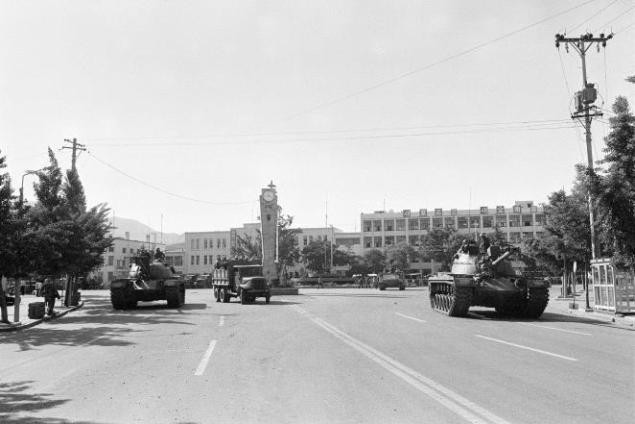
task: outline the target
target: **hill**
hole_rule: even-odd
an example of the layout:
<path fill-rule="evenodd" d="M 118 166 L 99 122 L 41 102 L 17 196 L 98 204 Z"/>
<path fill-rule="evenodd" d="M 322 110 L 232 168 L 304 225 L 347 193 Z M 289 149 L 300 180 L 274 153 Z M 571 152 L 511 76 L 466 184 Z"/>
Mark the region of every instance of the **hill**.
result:
<path fill-rule="evenodd" d="M 168 233 L 163 233 L 161 236 L 161 232 L 154 229 L 138 221 L 131 219 L 119 217 L 114 217 L 114 224 L 111 217 L 111 222 L 115 228 L 111 231 L 114 237 L 128 238 L 132 240 L 148 241 L 160 243 L 162 239 L 164 244 L 184 243 L 184 234 Z"/>

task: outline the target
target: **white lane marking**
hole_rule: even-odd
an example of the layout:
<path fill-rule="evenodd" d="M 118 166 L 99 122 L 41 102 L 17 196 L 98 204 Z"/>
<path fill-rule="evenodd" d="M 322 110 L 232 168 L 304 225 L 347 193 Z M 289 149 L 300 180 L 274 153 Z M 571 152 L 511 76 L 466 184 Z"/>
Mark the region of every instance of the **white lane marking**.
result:
<path fill-rule="evenodd" d="M 220 316 L 218 326 L 220 327 L 224 326 L 225 318 L 225 316 Z"/>
<path fill-rule="evenodd" d="M 479 335 L 477 333 L 476 337 L 488 340 L 507 345 L 543 354 L 571 361 L 577 361 L 577 359 L 570 357 L 534 348 L 505 341 L 485 336 Z"/>
<path fill-rule="evenodd" d="M 321 319 L 313 316 L 303 309 L 294 304 L 294 309 L 337 338 L 374 362 L 403 380 L 471 423 L 476 424 L 485 424 L 489 423 L 502 424 L 509 424 L 507 421 L 427 377 L 356 339 Z"/>
<path fill-rule="evenodd" d="M 209 345 L 194 374 L 194 375 L 199 376 L 203 375 L 212 353 L 216 344 L 216 340 L 212 340 Z"/>
<path fill-rule="evenodd" d="M 404 318 L 412 320 L 423 323 L 426 323 L 427 321 L 417 318 L 410 316 L 397 312 L 396 311 L 396 315 L 400 316 Z"/>
<path fill-rule="evenodd" d="M 543 328 L 553 330 L 574 334 L 586 336 L 592 336 L 592 334 L 590 333 L 583 332 L 572 330 L 561 329 L 561 328 L 547 326 L 534 324 L 530 323 L 522 323 L 520 324 L 526 325 Z"/>

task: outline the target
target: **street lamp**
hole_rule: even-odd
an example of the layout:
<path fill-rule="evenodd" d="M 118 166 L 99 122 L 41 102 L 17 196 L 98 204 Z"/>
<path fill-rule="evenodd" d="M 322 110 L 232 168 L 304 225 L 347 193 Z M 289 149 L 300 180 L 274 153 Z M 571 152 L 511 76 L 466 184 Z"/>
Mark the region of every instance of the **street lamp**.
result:
<path fill-rule="evenodd" d="M 21 288 L 21 284 L 20 280 L 21 268 L 18 276 L 14 294 L 15 298 L 14 303 L 14 322 L 18 323 L 20 319 Z M 20 192 L 19 203 L 19 210 L 18 212 L 20 219 L 23 215 L 24 210 L 23 206 L 24 198 L 23 192 L 24 180 L 25 176 L 30 175 L 36 174 L 43 169 L 39 169 L 37 170 L 28 170 L 22 175 L 21 180 Z"/>

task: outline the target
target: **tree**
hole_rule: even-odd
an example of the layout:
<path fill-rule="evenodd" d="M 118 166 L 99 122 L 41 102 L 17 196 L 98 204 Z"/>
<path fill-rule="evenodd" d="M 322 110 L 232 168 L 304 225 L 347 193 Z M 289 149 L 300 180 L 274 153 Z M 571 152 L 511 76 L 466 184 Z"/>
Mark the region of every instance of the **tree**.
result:
<path fill-rule="evenodd" d="M 593 190 L 598 206 L 598 219 L 602 224 L 600 238 L 618 266 L 628 267 L 635 271 L 635 117 L 630 111 L 627 99 L 623 97 L 618 97 L 613 106 L 614 116 L 610 118 L 611 131 L 606 138 L 605 159 L 600 163 L 607 166 L 606 172 L 593 180 Z"/>
<path fill-rule="evenodd" d="M 330 257 L 330 243 L 321 241 L 312 241 L 302 249 L 301 254 L 302 259 L 305 264 L 307 269 L 321 273 L 328 271 L 327 262 L 327 257 Z"/>
<path fill-rule="evenodd" d="M 371 249 L 364 254 L 364 259 L 369 269 L 374 273 L 378 273 L 383 271 L 386 267 L 386 255 L 381 250 L 377 249 Z"/>
<path fill-rule="evenodd" d="M 6 167 L 5 157 L 0 153 L 0 280 L 6 275 L 11 275 L 14 271 L 11 266 L 15 261 L 15 252 L 13 244 L 15 228 L 15 224 L 13 208 L 12 204 L 14 197 L 9 174 L 1 171 Z M 4 289 L 0 283 L 0 310 L 1 314 L 0 319 L 3 322 L 8 322 L 8 316 L 6 306 Z"/>
<path fill-rule="evenodd" d="M 278 220 L 278 276 L 286 276 L 287 269 L 299 261 L 300 257 L 300 251 L 298 245 L 297 235 L 301 230 L 291 228 L 293 221 L 293 217 L 289 215 L 284 215 L 280 214 Z"/>
<path fill-rule="evenodd" d="M 422 244 L 423 248 L 422 255 L 423 258 L 440 263 L 443 268 L 448 269 L 451 265 L 453 256 L 461 245 L 463 238 L 453 228 L 438 228 L 431 231 L 423 237 Z"/>
<path fill-rule="evenodd" d="M 255 238 L 248 234 L 244 234 L 243 236 L 237 235 L 235 244 L 231 249 L 231 259 L 252 262 L 262 262 L 262 244 L 260 231 L 258 230 Z"/>
<path fill-rule="evenodd" d="M 390 266 L 390 268 L 396 268 L 400 270 L 405 271 L 409 268 L 410 264 L 418 255 L 415 249 L 411 246 L 406 243 L 402 243 L 391 247 L 387 250 L 386 254 L 388 263 Z"/>

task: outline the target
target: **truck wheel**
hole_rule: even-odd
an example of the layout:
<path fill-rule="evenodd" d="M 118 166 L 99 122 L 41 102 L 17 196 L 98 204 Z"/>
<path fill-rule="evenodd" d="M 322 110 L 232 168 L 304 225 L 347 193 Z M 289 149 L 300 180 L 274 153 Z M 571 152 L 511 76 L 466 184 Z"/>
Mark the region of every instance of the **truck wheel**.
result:
<path fill-rule="evenodd" d="M 227 302 L 227 298 L 225 288 L 219 288 L 219 294 L 220 300 L 222 303 L 226 303 Z"/>
<path fill-rule="evenodd" d="M 219 291 L 218 287 L 214 287 L 213 291 L 214 297 L 216 301 L 216 302 L 220 302 L 220 298 Z"/>

